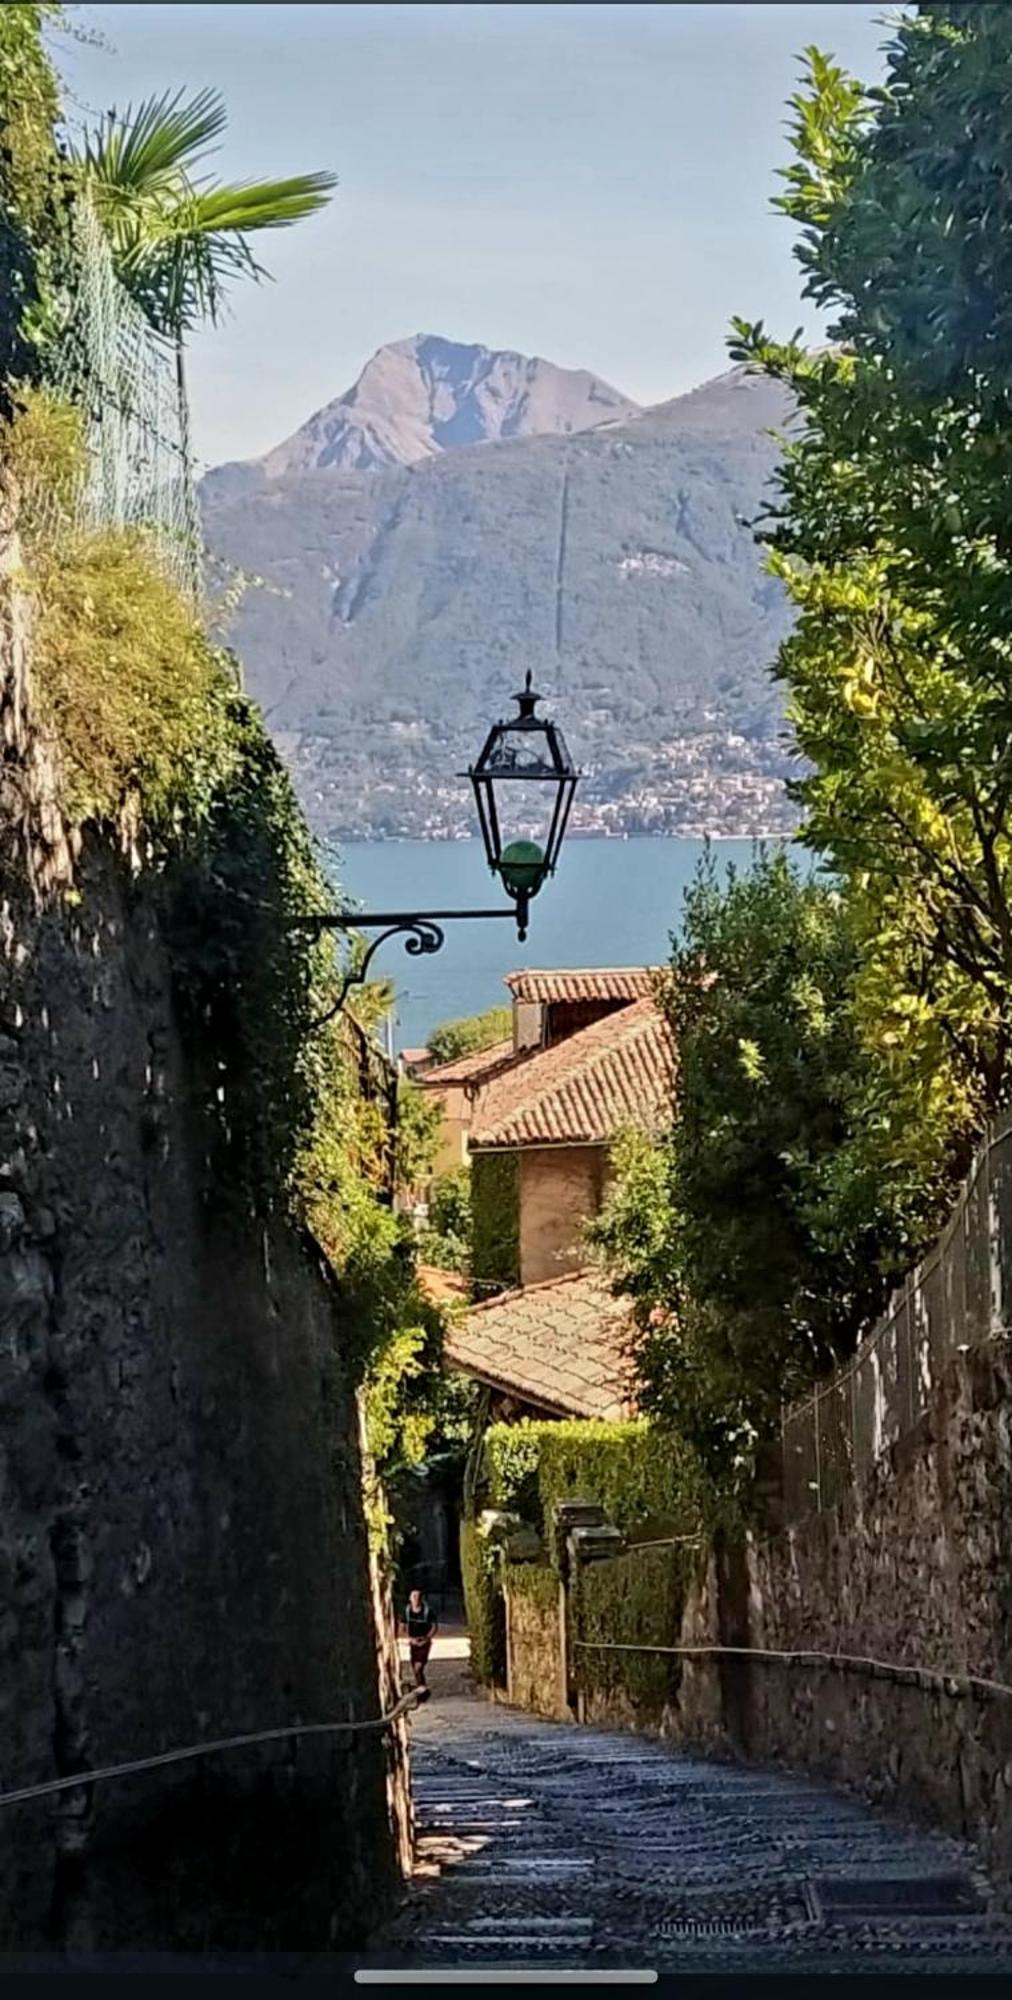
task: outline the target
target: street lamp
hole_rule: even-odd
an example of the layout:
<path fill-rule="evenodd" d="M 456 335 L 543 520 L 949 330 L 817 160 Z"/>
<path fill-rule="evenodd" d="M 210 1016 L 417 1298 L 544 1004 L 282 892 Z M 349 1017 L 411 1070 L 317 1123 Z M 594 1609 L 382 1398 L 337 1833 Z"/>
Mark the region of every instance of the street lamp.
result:
<path fill-rule="evenodd" d="M 484 846 L 490 870 L 498 876 L 514 908 L 448 910 L 428 913 L 365 913 L 346 911 L 295 918 L 294 927 L 311 930 L 378 930 L 358 966 L 346 973 L 337 1000 L 312 1026 L 318 1028 L 342 1010 L 351 987 L 365 983 L 373 957 L 384 941 L 403 934 L 407 953 L 414 956 L 435 954 L 445 943 L 444 922 L 515 918 L 519 941 L 526 940 L 530 901 L 555 870 L 580 772 L 573 766 L 562 733 L 554 722 L 535 714 L 541 696 L 531 688 L 532 676 L 528 670 L 523 692 L 514 696 L 519 712 L 514 718 L 493 724 L 478 758 L 465 774 L 473 785 Z"/>
<path fill-rule="evenodd" d="M 554 722 L 537 716 L 536 705 L 543 698 L 531 687 L 531 671 L 527 672 L 524 691 L 513 696 L 519 710 L 517 717 L 493 724 L 479 758 L 466 774 L 472 782 L 488 864 L 515 902 L 519 940 L 526 939 L 529 903 L 556 866 L 579 774 L 572 764 L 562 733 Z M 523 829 L 504 842 L 503 835 L 513 824 Z M 543 829 L 542 841 L 530 837 Z"/>

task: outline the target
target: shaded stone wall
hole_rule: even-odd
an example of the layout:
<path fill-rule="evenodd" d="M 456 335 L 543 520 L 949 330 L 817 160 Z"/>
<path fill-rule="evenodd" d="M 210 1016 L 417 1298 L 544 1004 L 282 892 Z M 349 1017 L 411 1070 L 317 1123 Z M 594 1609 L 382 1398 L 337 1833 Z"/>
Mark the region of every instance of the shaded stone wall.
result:
<path fill-rule="evenodd" d="M 125 860 L 99 844 L 75 862 L 76 906 L 60 913 L 47 897 L 72 864 L 25 699 L 25 634 L 5 600 L 0 722 L 7 751 L 0 796 L 0 1790 L 200 1741 L 291 1723 L 376 1717 L 381 1695 L 377 1650 L 382 1605 L 368 1567 L 355 1396 L 341 1362 L 341 1311 L 316 1247 L 281 1226 L 260 1230 L 209 1193 L 190 1062 L 172 1010 L 170 965 L 141 881 L 132 881 Z M 368 1733 L 235 1755 L 0 1812 L 0 1946 L 317 1947 L 354 1938 L 394 1891 L 397 1869 L 386 1789 L 403 1814 L 404 1756 Z M 382 1694 L 394 1691 L 390 1657 L 384 1659 Z"/>
<path fill-rule="evenodd" d="M 674 1598 L 658 1589 L 650 1616 L 623 1617 L 621 1592 L 607 1594 L 618 1609 L 606 1634 L 598 1625 L 591 1636 L 640 1645 L 755 1649 L 751 1658 L 725 1653 L 656 1660 L 657 1680 L 652 1687 L 644 1656 L 575 1650 L 580 1714 L 589 1720 L 651 1730 L 722 1754 L 811 1770 L 883 1804 L 894 1804 L 977 1842 L 991 1870 L 1012 1887 L 1012 1697 L 929 1676 L 971 1676 L 1012 1686 L 1012 1342 L 1007 1337 L 954 1357 L 936 1384 L 925 1416 L 836 1507 L 781 1532 L 705 1548 Z M 850 1666 L 762 1658 L 762 1652 L 819 1652 L 853 1658 Z M 603 1563 L 592 1572 L 600 1592 L 617 1563 Z"/>
<path fill-rule="evenodd" d="M 554 1572 L 546 1568 L 536 1570 L 536 1588 L 532 1590 L 531 1566 L 525 1566 L 518 1582 L 512 1583 L 508 1565 L 505 1576 L 507 1668 L 507 1699 L 511 1704 L 551 1718 L 569 1716 L 562 1694 L 562 1639 L 560 1587 Z"/>

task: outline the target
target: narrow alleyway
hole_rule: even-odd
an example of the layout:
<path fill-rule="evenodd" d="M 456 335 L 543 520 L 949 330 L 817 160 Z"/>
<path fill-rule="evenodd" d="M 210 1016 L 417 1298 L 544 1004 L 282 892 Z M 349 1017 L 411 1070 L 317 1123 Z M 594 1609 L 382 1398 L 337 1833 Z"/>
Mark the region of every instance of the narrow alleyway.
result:
<path fill-rule="evenodd" d="M 681 1972 L 1012 1973 L 1012 1916 L 1002 1916 L 970 1850 L 954 1839 L 882 1815 L 807 1779 L 691 1757 L 631 1735 L 549 1723 L 486 1703 L 471 1693 L 463 1635 L 446 1634 L 429 1669 L 434 1698 L 412 1721 L 418 1844 L 416 1876 L 399 1916 L 372 1943 L 370 1966 L 469 1964 L 585 1968 L 614 1964 Z"/>

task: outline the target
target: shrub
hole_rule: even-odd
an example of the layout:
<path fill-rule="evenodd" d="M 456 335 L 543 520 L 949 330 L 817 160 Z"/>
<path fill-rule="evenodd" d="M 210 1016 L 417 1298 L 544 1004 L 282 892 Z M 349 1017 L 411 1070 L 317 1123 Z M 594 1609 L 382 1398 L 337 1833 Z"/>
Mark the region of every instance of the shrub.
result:
<path fill-rule="evenodd" d="M 464 1520 L 461 1525 L 460 1547 L 462 1580 L 471 1651 L 470 1658 L 471 1671 L 475 1681 L 486 1686 L 506 1684 L 505 1620 L 502 1590 L 493 1549 L 474 1521 Z"/>
<path fill-rule="evenodd" d="M 531 1421 L 491 1426 L 485 1438 L 485 1463 L 491 1504 L 517 1512 L 537 1526 L 545 1536 L 554 1563 L 561 1554 L 555 1543 L 554 1512 L 557 1501 L 575 1497 L 596 1501 L 623 1533 L 645 1539 L 652 1535 L 693 1534 L 711 1511 L 711 1498 L 696 1457 L 678 1436 L 640 1419 L 627 1422 Z"/>
<path fill-rule="evenodd" d="M 230 686 L 221 661 L 200 633 L 191 608 L 161 572 L 141 531 L 104 530 L 60 539 L 50 554 L 36 554 L 31 577 L 38 606 L 33 653 L 40 715 L 60 741 L 67 810 L 74 819 L 112 822 L 135 811 L 148 831 L 169 827 L 194 805 L 195 779 L 224 752 L 223 703 Z"/>
<path fill-rule="evenodd" d="M 470 1269 L 472 1221 L 470 1168 L 463 1165 L 433 1181 L 428 1194 L 428 1225 L 419 1238 L 419 1253 L 422 1261 L 440 1268 L 462 1273 Z"/>
<path fill-rule="evenodd" d="M 668 1547 L 630 1551 L 609 1561 L 578 1565 L 572 1606 L 573 1636 L 586 1644 L 595 1640 L 632 1647 L 677 1645 L 686 1592 L 701 1556 L 694 1550 Z M 584 1649 L 574 1646 L 573 1667 L 576 1684 L 588 1691 L 622 1691 L 634 1704 L 655 1712 L 674 1696 L 680 1676 L 680 1660 L 663 1654 Z"/>
<path fill-rule="evenodd" d="M 427 1042 L 428 1051 L 439 1065 L 466 1054 L 478 1052 L 510 1037 L 512 1030 L 512 1011 L 507 1005 L 490 1009 L 478 1015 L 457 1018 L 441 1024 L 434 1029 Z"/>

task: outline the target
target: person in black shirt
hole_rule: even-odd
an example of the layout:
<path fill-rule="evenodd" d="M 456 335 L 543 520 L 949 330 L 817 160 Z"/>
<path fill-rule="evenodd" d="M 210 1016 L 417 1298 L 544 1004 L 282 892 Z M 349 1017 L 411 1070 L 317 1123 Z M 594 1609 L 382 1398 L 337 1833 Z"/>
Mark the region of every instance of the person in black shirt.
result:
<path fill-rule="evenodd" d="M 437 1629 L 437 1620 L 421 1591 L 415 1587 L 409 1594 L 404 1620 L 408 1638 L 410 1658 L 416 1686 L 427 1687 L 426 1668 L 433 1637 Z"/>

